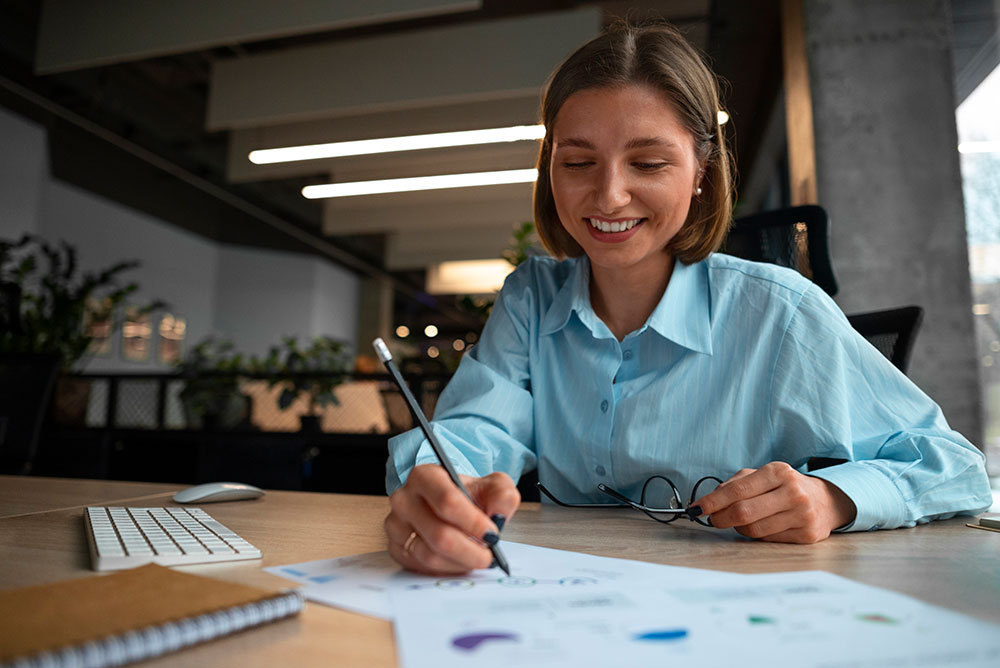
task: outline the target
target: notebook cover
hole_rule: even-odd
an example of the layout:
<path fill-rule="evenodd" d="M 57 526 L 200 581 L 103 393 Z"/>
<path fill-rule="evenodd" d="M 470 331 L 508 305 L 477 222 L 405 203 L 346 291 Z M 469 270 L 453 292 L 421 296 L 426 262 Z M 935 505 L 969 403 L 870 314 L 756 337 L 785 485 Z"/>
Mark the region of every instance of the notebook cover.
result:
<path fill-rule="evenodd" d="M 53 650 L 152 626 L 180 620 L 272 598 L 284 593 L 177 571 L 155 564 L 149 564 L 137 568 L 61 582 L 0 592 L 0 662 L 46 650 Z"/>

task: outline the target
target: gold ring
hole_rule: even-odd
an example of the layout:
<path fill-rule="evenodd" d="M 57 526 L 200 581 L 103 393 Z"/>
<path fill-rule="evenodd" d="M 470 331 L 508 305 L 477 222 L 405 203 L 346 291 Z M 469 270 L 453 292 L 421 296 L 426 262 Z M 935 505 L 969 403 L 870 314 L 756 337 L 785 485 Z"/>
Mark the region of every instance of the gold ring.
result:
<path fill-rule="evenodd" d="M 412 554 L 413 545 L 419 536 L 416 531 L 411 531 L 411 532 L 404 543 L 403 546 L 404 551 Z"/>

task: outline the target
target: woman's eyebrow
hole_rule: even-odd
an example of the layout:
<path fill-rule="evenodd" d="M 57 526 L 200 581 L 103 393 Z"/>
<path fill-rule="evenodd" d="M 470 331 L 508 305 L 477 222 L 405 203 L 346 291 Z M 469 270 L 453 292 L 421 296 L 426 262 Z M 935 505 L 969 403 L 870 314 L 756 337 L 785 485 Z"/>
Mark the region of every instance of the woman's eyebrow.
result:
<path fill-rule="evenodd" d="M 625 146 L 626 149 L 631 149 L 655 147 L 669 148 L 673 148 L 677 145 L 675 143 L 667 139 L 659 137 L 644 137 L 642 138 L 635 138 L 628 141 Z"/>
<path fill-rule="evenodd" d="M 625 149 L 628 150 L 655 147 L 671 149 L 677 147 L 674 142 L 662 137 L 642 137 L 630 139 L 625 145 Z M 575 137 L 569 137 L 555 140 L 556 148 L 580 148 L 588 150 L 595 150 L 595 145 L 587 139 Z"/>
<path fill-rule="evenodd" d="M 590 150 L 595 150 L 595 145 L 591 142 L 582 138 L 568 137 L 568 138 L 556 140 L 556 147 L 559 148 L 572 147 Z"/>

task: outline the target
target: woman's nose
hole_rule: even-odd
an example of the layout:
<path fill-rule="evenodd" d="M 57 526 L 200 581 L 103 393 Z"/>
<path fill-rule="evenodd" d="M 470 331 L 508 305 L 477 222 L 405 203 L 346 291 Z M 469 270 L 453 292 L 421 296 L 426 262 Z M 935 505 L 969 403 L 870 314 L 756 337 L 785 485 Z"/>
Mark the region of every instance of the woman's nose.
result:
<path fill-rule="evenodd" d="M 625 176 L 620 169 L 610 166 L 600 172 L 595 188 L 595 203 L 602 213 L 612 213 L 625 207 L 631 200 L 629 185 Z"/>

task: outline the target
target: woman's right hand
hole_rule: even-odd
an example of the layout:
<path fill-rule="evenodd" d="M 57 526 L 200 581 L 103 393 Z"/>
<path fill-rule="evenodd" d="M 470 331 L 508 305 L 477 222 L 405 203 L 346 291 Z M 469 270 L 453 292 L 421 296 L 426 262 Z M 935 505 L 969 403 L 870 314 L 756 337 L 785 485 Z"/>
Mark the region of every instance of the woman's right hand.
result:
<path fill-rule="evenodd" d="M 391 510 L 384 523 L 390 555 L 405 568 L 422 573 L 437 575 L 453 575 L 490 567 L 493 559 L 487 545 L 498 540 L 502 524 L 513 516 L 520 503 L 520 495 L 513 480 L 505 473 L 495 473 L 479 478 L 459 476 L 474 501 L 469 500 L 451 480 L 441 465 L 429 464 L 414 467 L 403 486 L 390 496 Z"/>

